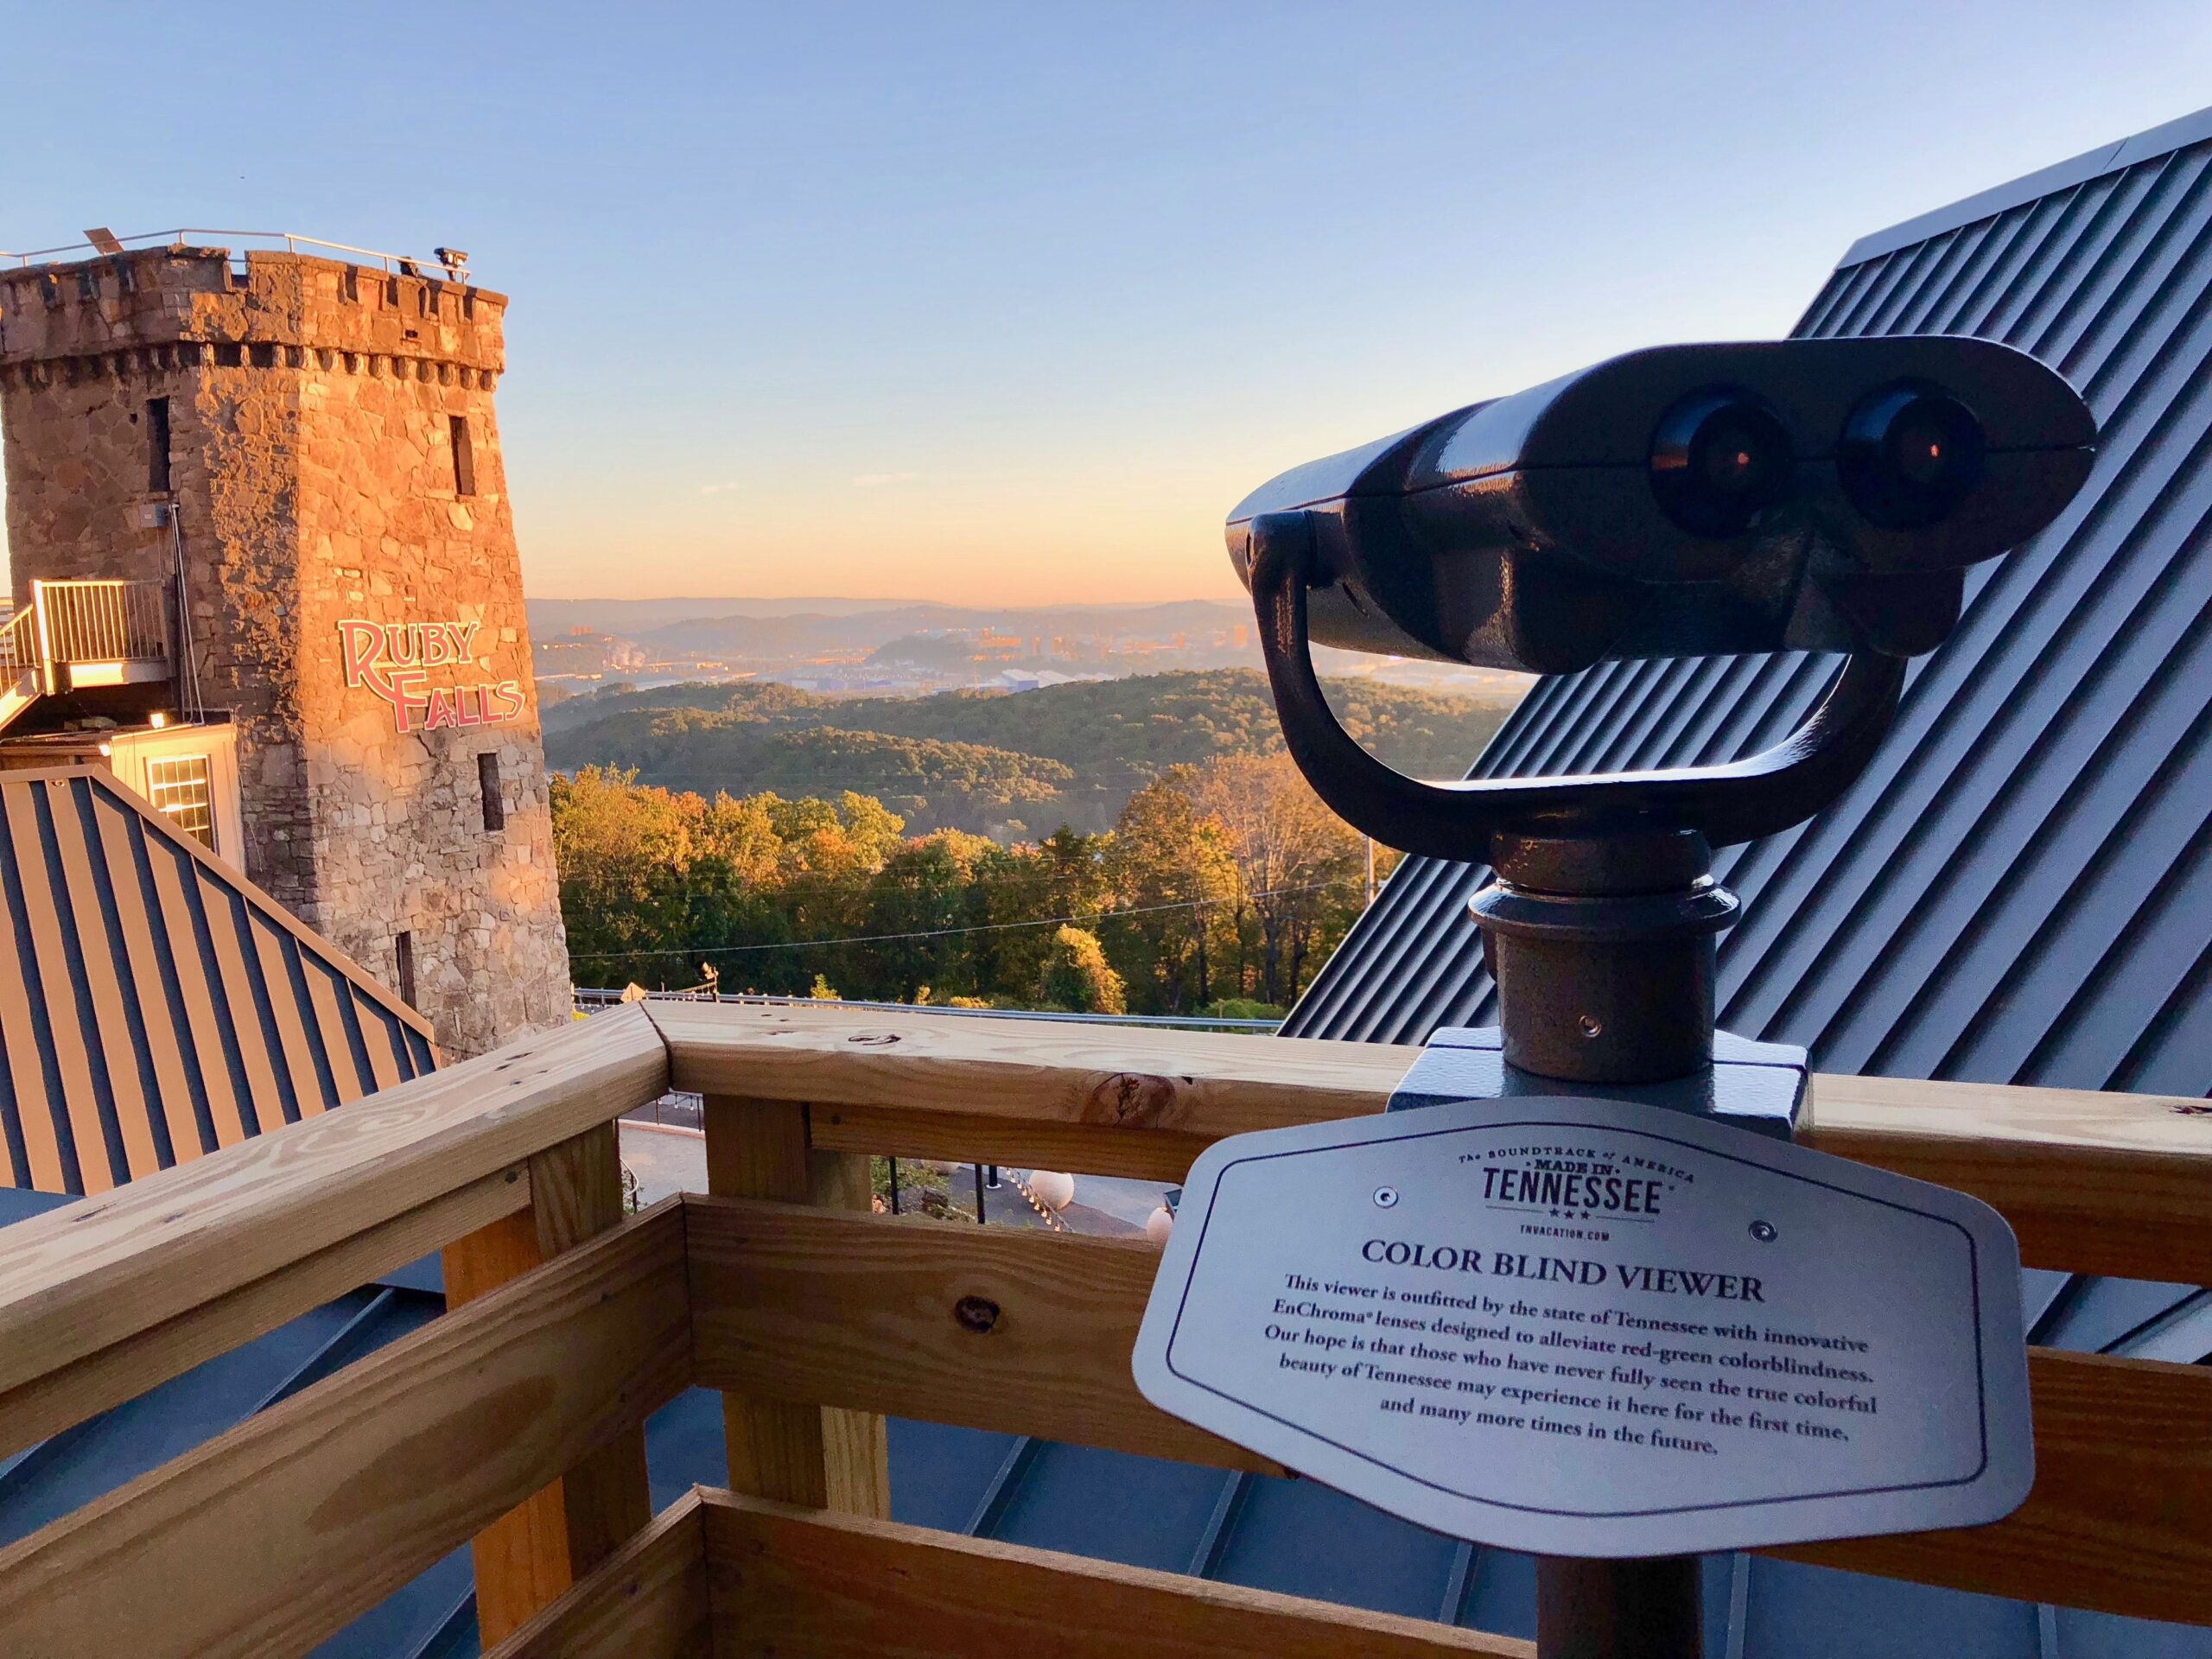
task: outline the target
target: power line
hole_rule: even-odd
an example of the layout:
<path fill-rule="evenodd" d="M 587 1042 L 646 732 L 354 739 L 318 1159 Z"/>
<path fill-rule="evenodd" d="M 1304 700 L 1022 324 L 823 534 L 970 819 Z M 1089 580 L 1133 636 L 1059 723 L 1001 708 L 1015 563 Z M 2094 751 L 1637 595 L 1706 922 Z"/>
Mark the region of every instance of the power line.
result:
<path fill-rule="evenodd" d="M 893 896 L 918 891 L 915 886 L 887 880 L 888 866 L 837 874 L 799 870 L 781 874 L 772 887 L 744 889 L 775 898 L 815 899 L 874 895 Z M 1047 882 L 1084 867 L 1055 857 L 1049 859 L 1039 854 L 1034 868 L 1017 870 L 1012 881 L 997 884 L 970 877 L 964 891 L 985 891 L 1024 884 L 1022 878 Z M 718 888 L 693 880 L 691 870 L 685 870 L 683 885 L 671 890 L 666 896 L 687 899 L 715 896 Z M 1101 854 L 1078 852 L 1075 857 L 1088 861 L 1088 868 L 1096 874 L 1103 864 Z"/>
<path fill-rule="evenodd" d="M 632 959 L 673 956 L 698 957 L 937 938 L 1035 927 L 1102 922 L 1126 917 L 1222 906 L 1233 902 L 1224 899 L 1185 901 L 1028 920 L 865 936 L 855 936 L 798 941 L 703 947 L 676 945 L 620 951 L 571 953 L 570 961 Z M 1356 879 L 1339 879 L 1245 894 L 1249 900 L 1359 885 Z"/>
<path fill-rule="evenodd" d="M 636 771 L 639 786 L 671 789 L 711 784 L 729 791 L 734 784 L 755 794 L 765 791 L 750 787 L 758 778 L 774 776 L 773 766 L 756 764 L 752 757 L 741 757 L 715 771 L 671 771 L 650 760 L 619 757 L 550 769 L 570 778 L 587 766 L 597 766 L 603 774 Z M 1000 750 L 1070 771 L 1077 784 L 1094 779 L 1154 779 L 1179 765 L 1200 768 L 1213 760 L 1233 758 L 1276 759 L 1287 750 L 1223 747 L 1181 760 L 1163 760 L 1154 762 L 1071 761 L 1029 751 Z M 814 787 L 816 782 L 842 793 L 856 783 L 912 785 L 971 791 L 1024 779 L 980 774 L 973 783 L 963 783 L 944 773 L 926 771 L 857 772 L 843 769 L 840 758 L 823 760 L 823 771 L 811 775 L 795 768 L 787 776 L 814 779 L 786 787 Z"/>

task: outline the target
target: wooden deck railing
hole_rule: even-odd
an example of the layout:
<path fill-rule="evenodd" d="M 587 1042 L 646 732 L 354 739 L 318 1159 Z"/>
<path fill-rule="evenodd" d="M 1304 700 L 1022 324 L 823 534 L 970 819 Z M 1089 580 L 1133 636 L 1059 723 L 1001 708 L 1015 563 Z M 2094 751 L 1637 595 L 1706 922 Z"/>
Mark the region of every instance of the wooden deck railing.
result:
<path fill-rule="evenodd" d="M 39 664 L 37 613 L 27 606 L 0 621 L 0 675 L 10 678 Z"/>
<path fill-rule="evenodd" d="M 165 660 L 170 652 L 168 603 L 170 584 L 167 580 L 74 580 L 33 582 L 30 609 L 37 613 L 41 659 L 53 664 Z"/>
<path fill-rule="evenodd" d="M 1169 1653 L 1526 1655 L 1526 1643 L 890 1523 L 881 1415 L 893 1413 L 1249 1470 L 1269 1465 L 1153 1409 L 1135 1390 L 1127 1360 L 1156 1257 L 1145 1243 L 866 1214 L 865 1154 L 884 1152 L 1176 1178 L 1220 1135 L 1378 1110 L 1409 1055 L 1365 1045 L 659 1003 L 606 1014 L 0 1233 L 0 1456 L 55 1432 L 434 1248 L 447 1247 L 448 1315 L 0 1553 L 0 1627 L 9 1655 L 300 1654 L 463 1541 L 473 1539 L 486 1645 L 497 1655 L 841 1654 Z M 1992 1528 L 1794 1548 L 1791 1557 L 2030 1600 L 2212 1624 L 2212 1370 L 2036 1351 L 2032 1357 L 2038 1480 L 2025 1508 Z M 1979 1193 L 2008 1215 L 2031 1265 L 2203 1283 L 2212 1280 L 2212 1122 L 2196 1101 L 1821 1077 L 1815 1084 L 1816 1145 Z M 620 1217 L 611 1121 L 672 1086 L 706 1095 L 709 1192 Z M 649 1518 L 640 1427 L 648 1413 L 693 1382 L 724 1391 L 734 1492 L 699 1492 Z"/>

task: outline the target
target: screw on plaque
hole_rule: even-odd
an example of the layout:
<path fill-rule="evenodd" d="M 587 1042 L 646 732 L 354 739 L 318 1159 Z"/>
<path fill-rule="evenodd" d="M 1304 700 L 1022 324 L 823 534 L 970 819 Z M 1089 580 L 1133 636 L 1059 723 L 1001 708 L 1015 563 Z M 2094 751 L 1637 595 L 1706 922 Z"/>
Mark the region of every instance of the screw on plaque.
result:
<path fill-rule="evenodd" d="M 1399 1199 L 1399 1194 L 1394 1187 L 1385 1185 L 1377 1188 L 1374 1194 L 1374 1201 L 1377 1206 L 1387 1209 L 1395 1206 Z"/>
<path fill-rule="evenodd" d="M 1748 1230 L 1751 1236 L 1762 1243 L 1772 1242 L 1777 1236 L 1777 1230 L 1770 1224 L 1764 1220 L 1754 1220 Z"/>

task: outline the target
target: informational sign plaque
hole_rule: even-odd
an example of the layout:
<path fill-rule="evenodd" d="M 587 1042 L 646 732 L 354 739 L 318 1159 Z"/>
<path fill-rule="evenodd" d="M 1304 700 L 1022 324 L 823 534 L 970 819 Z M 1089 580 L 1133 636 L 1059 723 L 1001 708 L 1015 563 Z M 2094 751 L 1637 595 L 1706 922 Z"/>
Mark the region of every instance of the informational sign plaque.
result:
<path fill-rule="evenodd" d="M 1410 1521 L 1451 1535 L 1539 1554 L 1605 1557 L 1668 1554 L 1989 1522 L 2024 1501 L 2034 1474 L 2017 1242 L 1994 1210 L 1957 1192 L 1644 1104 L 1541 1097 L 1478 1101 L 1236 1137 L 1209 1148 L 1192 1169 L 1133 1357 L 1137 1386 L 1160 1408 Z"/>

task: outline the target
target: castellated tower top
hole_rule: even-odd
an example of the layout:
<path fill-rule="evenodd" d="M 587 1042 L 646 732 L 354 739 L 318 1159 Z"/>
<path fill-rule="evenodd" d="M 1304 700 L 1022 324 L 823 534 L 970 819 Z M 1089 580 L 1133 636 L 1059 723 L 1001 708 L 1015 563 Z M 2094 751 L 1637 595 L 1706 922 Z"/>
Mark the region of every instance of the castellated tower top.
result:
<path fill-rule="evenodd" d="M 283 251 L 173 245 L 0 272 L 0 368 L 103 358 L 121 353 L 181 346 L 197 347 L 224 365 L 304 367 L 306 352 L 378 358 L 493 378 L 503 369 L 505 296 L 461 282 Z"/>

